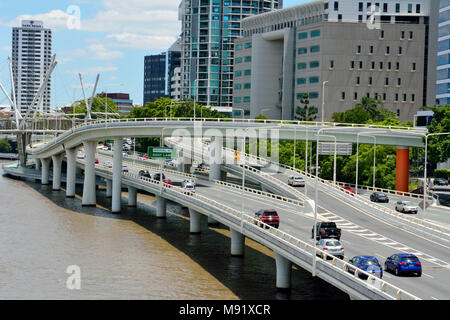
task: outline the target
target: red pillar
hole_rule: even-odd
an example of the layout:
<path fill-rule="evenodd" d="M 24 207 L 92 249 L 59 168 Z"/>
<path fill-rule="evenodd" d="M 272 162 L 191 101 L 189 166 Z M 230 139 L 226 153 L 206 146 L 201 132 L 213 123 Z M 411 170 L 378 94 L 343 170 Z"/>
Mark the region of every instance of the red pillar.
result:
<path fill-rule="evenodd" d="M 396 191 L 409 192 L 409 147 L 398 146 L 397 149 L 396 173 Z"/>

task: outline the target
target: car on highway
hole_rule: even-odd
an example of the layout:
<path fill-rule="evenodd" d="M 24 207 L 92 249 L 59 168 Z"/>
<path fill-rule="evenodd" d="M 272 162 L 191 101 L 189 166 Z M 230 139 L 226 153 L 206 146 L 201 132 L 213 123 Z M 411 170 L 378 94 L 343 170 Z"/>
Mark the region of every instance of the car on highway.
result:
<path fill-rule="evenodd" d="M 128 156 L 128 152 L 124 151 L 123 153 L 122 151 L 122 156 Z"/>
<path fill-rule="evenodd" d="M 113 164 L 111 161 L 105 161 L 104 163 L 104 167 L 105 166 L 108 168 L 112 168 Z"/>
<path fill-rule="evenodd" d="M 183 186 L 184 190 L 194 193 L 196 192 L 195 187 L 195 185 L 191 184 L 186 184 Z"/>
<path fill-rule="evenodd" d="M 96 157 L 94 163 L 97 164 L 99 164 L 99 159 L 97 158 Z"/>
<path fill-rule="evenodd" d="M 336 223 L 334 222 L 317 222 L 316 225 L 316 240 L 333 238 L 339 240 L 340 240 L 341 236 L 341 229 L 337 227 Z M 311 238 L 314 238 L 314 227 L 313 225 Z"/>
<path fill-rule="evenodd" d="M 339 240 L 335 239 L 322 239 L 316 242 L 316 247 L 326 252 L 330 255 L 335 256 L 341 259 L 345 258 L 344 257 L 344 248 L 342 244 Z M 323 253 L 318 253 L 323 257 L 321 258 L 325 258 Z M 327 255 L 327 259 L 329 258 Z"/>
<path fill-rule="evenodd" d="M 341 187 L 341 188 L 345 193 L 353 195 L 354 193 L 355 195 L 355 192 L 351 187 L 346 185 L 346 186 Z"/>
<path fill-rule="evenodd" d="M 122 165 L 122 172 L 128 172 L 128 169 L 127 165 L 123 164 Z"/>
<path fill-rule="evenodd" d="M 377 258 L 373 256 L 366 256 L 362 255 L 360 256 L 356 256 L 349 260 L 349 264 L 365 271 L 372 274 L 381 279 L 383 275 L 383 270 Z M 354 274 L 357 269 L 350 266 L 349 265 L 347 269 L 350 273 Z M 358 272 L 358 277 L 362 279 L 367 279 L 368 277 L 367 275 Z"/>
<path fill-rule="evenodd" d="M 386 195 L 386 194 L 378 192 L 375 192 L 370 195 L 370 201 L 375 202 L 385 203 L 389 203 L 389 199 Z"/>
<path fill-rule="evenodd" d="M 182 183 L 182 185 L 183 187 L 189 184 L 193 185 L 195 188 L 196 184 L 195 180 L 191 179 L 185 179 Z"/>
<path fill-rule="evenodd" d="M 145 169 L 143 169 L 139 171 L 139 176 L 149 178 L 151 178 L 151 175 L 149 171 Z"/>
<path fill-rule="evenodd" d="M 166 178 L 164 179 L 163 177 L 163 183 L 166 184 L 173 185 L 173 183 L 170 179 Z"/>
<path fill-rule="evenodd" d="M 420 261 L 416 256 L 412 254 L 402 253 L 397 253 L 387 258 L 384 264 L 385 271 L 392 271 L 397 276 L 408 273 L 413 273 L 420 277 L 422 273 L 422 266 Z"/>
<path fill-rule="evenodd" d="M 292 176 L 288 178 L 288 185 L 295 187 L 295 186 L 304 187 L 305 185 L 305 180 L 301 177 L 296 176 Z"/>
<path fill-rule="evenodd" d="M 414 205 L 411 201 L 397 201 L 396 205 L 395 206 L 395 210 L 404 213 L 408 213 L 417 214 L 418 210 L 418 206 Z"/>
<path fill-rule="evenodd" d="M 434 180 L 434 184 L 437 185 L 443 186 L 447 186 L 449 185 L 448 180 L 441 178 L 435 178 Z"/>
<path fill-rule="evenodd" d="M 280 223 L 280 219 L 276 210 L 266 210 L 262 209 L 258 211 L 257 211 L 254 216 L 255 220 L 255 224 L 260 226 L 266 229 L 266 225 L 268 225 L 275 228 L 278 228 Z"/>

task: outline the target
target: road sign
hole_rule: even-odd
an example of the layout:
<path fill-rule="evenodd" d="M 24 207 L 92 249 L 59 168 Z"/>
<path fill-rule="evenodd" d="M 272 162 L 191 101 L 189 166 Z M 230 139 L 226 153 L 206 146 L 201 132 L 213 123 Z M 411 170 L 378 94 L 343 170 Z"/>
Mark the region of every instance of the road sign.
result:
<path fill-rule="evenodd" d="M 319 155 L 334 155 L 334 142 L 319 142 L 319 147 L 318 149 Z M 353 154 L 352 149 L 352 144 L 350 143 L 337 143 L 336 146 L 336 154 L 339 155 L 351 155 Z"/>
<path fill-rule="evenodd" d="M 162 159 L 172 159 L 176 157 L 176 150 L 175 148 L 167 147 L 148 147 L 148 151 L 147 153 L 149 158 Z"/>

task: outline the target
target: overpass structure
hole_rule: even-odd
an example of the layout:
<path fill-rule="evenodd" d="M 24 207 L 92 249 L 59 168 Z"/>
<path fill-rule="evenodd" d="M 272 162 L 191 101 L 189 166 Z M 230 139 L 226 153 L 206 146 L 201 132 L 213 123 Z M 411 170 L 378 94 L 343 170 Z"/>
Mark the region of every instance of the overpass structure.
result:
<path fill-rule="evenodd" d="M 72 198 L 75 194 L 75 174 L 77 166 L 84 168 L 84 178 L 82 204 L 88 206 L 96 206 L 95 176 L 100 176 L 107 181 L 107 195 L 112 196 L 112 212 L 120 213 L 122 184 L 129 189 L 128 204 L 135 205 L 137 200 L 137 190 L 145 190 L 156 195 L 157 201 L 157 216 L 165 217 L 167 199 L 189 208 L 190 218 L 190 232 L 199 233 L 201 216 L 206 216 L 229 227 L 231 234 L 231 255 L 240 255 L 244 254 L 244 238 L 248 237 L 273 250 L 275 256 L 278 288 L 290 288 L 290 271 L 293 263 L 317 275 L 357 299 L 445 299 L 449 297 L 448 282 L 450 233 L 445 226 L 429 224 L 395 214 L 388 208 L 368 205 L 362 197 L 347 195 L 340 190 L 338 186 L 325 181 L 319 181 L 320 197 L 319 218 L 323 220 L 334 220 L 343 230 L 343 241 L 347 251 L 355 255 L 373 253 L 373 248 L 377 247 L 379 257 L 385 258 L 396 250 L 417 253 L 429 274 L 420 278 L 420 283 L 386 275 L 384 279 L 375 278 L 372 274 L 368 274 L 368 280 L 363 280 L 348 272 L 348 263 L 333 257 L 316 248 L 310 237 L 312 224 L 312 209 L 314 204 L 308 191 L 313 189 L 315 176 L 304 173 L 307 183 L 307 191 L 303 192 L 286 185 L 287 175 L 302 173 L 292 168 L 282 168 L 271 172 L 273 161 L 241 153 L 244 163 L 233 162 L 233 151 L 223 147 L 223 138 L 232 130 L 235 137 L 261 137 L 261 132 L 275 134 L 275 138 L 281 140 L 315 139 L 319 133 L 333 134 L 337 142 L 349 142 L 372 143 L 364 134 L 377 134 L 377 143 L 396 146 L 422 146 L 424 132 L 407 128 L 360 126 L 343 126 L 337 133 L 336 125 L 313 123 L 295 123 L 276 121 L 229 121 L 205 119 L 201 122 L 190 119 L 124 119 L 126 120 L 93 121 L 73 127 L 51 140 L 27 150 L 37 162 L 43 185 L 50 182 L 50 162 L 53 166 L 52 184 L 55 191 L 61 187 L 61 165 L 63 160 L 67 161 L 66 186 L 66 195 Z M 188 154 L 202 158 L 206 154 L 210 164 L 209 177 L 195 193 L 138 175 L 138 170 L 144 166 L 156 172 L 161 169 L 154 165 L 147 165 L 122 156 L 122 141 L 124 137 L 162 137 L 166 144 L 176 146 L 186 159 Z M 277 209 L 281 218 L 280 229 L 262 228 L 252 216 L 262 205 Z M 95 165 L 98 141 L 114 138 L 114 148 L 112 156 L 112 168 L 105 166 L 104 159 L 112 155 L 99 155 L 101 162 Z M 260 184 L 263 191 L 230 184 L 224 181 L 224 171 Z M 189 176 L 185 165 L 179 173 L 167 172 L 177 179 Z M 83 161 L 77 160 L 76 153 L 82 145 L 86 156 Z M 121 170 L 124 161 L 131 168 L 128 173 Z M 269 167 L 269 171 L 265 172 L 254 166 Z M 205 137 L 212 142 L 208 145 L 200 140 Z M 324 136 L 320 141 L 333 141 L 328 137 Z M 14 169 L 5 167 L 6 172 L 14 173 Z M 331 257 L 331 261 L 316 256 Z"/>

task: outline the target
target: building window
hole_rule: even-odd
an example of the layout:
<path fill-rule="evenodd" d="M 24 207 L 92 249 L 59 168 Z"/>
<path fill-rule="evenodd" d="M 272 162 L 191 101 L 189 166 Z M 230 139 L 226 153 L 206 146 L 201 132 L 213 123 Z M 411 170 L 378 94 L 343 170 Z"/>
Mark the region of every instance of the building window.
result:
<path fill-rule="evenodd" d="M 297 67 L 299 70 L 306 69 L 307 65 L 306 63 L 299 63 L 298 62 Z"/>
<path fill-rule="evenodd" d="M 239 97 L 235 97 L 234 100 L 235 103 L 241 103 L 241 98 Z"/>
<path fill-rule="evenodd" d="M 312 99 L 317 99 L 319 96 L 318 92 L 310 92 L 309 94 L 309 98 Z"/>
<path fill-rule="evenodd" d="M 403 51 L 402 52 L 402 48 L 401 45 L 398 49 L 398 54 L 401 55 Z"/>
<path fill-rule="evenodd" d="M 319 77 L 311 77 L 310 76 L 309 81 L 311 84 L 316 83 L 320 82 L 319 81 Z"/>
<path fill-rule="evenodd" d="M 342 92 L 341 95 L 341 100 L 345 100 L 345 92 Z"/>
<path fill-rule="evenodd" d="M 358 99 L 358 94 L 356 91 L 354 94 L 354 101 L 357 101 Z"/>
<path fill-rule="evenodd" d="M 412 4 L 408 4 L 408 13 L 412 13 L 413 9 L 413 5 Z"/>
<path fill-rule="evenodd" d="M 401 40 L 405 39 L 405 31 L 401 31 Z"/>
<path fill-rule="evenodd" d="M 399 71 L 400 67 L 400 63 L 398 62 L 396 62 L 396 71 Z"/>
<path fill-rule="evenodd" d="M 303 85 L 306 84 L 307 81 L 306 78 L 298 78 L 297 80 L 297 84 L 299 85 Z"/>
<path fill-rule="evenodd" d="M 363 2 L 359 2 L 359 12 L 363 12 Z"/>
<path fill-rule="evenodd" d="M 235 50 L 242 50 L 242 45 L 241 44 L 237 44 L 236 46 L 235 44 Z"/>
<path fill-rule="evenodd" d="M 242 76 L 242 72 L 240 71 L 235 71 L 234 76 L 235 74 L 235 78 L 236 77 Z"/>
<path fill-rule="evenodd" d="M 235 58 L 235 62 L 236 64 L 241 63 L 242 63 L 242 59 L 240 56 L 239 58 Z"/>
<path fill-rule="evenodd" d="M 319 67 L 319 61 L 311 61 L 309 64 L 310 68 L 315 68 Z"/>
<path fill-rule="evenodd" d="M 354 69 L 355 65 L 355 61 L 351 61 L 350 66 L 351 69 Z"/>
<path fill-rule="evenodd" d="M 240 84 L 234 84 L 234 89 L 239 90 L 241 89 L 242 85 Z"/>
<path fill-rule="evenodd" d="M 379 65 L 379 70 L 383 70 L 383 62 L 380 62 Z"/>
<path fill-rule="evenodd" d="M 369 51 L 370 54 L 373 54 L 374 52 L 374 46 L 371 45 Z"/>
<path fill-rule="evenodd" d="M 330 60 L 330 69 L 333 69 L 334 67 L 334 60 Z"/>
<path fill-rule="evenodd" d="M 369 79 L 369 85 L 372 85 L 373 83 L 373 77 L 370 76 Z"/>
<path fill-rule="evenodd" d="M 251 56 L 246 56 L 244 59 L 245 62 L 251 62 Z"/>
<path fill-rule="evenodd" d="M 338 14 L 338 21 L 342 21 L 343 17 L 342 14 Z"/>
<path fill-rule="evenodd" d="M 244 73 L 245 76 L 250 76 L 251 74 L 251 70 L 245 70 Z"/>
<path fill-rule="evenodd" d="M 300 54 L 306 54 L 307 52 L 307 48 L 299 48 L 298 50 L 298 54 L 302 55 Z"/>
<path fill-rule="evenodd" d="M 339 9 L 339 2 L 338 1 L 334 1 L 334 11 L 338 11 Z"/>
<path fill-rule="evenodd" d="M 243 102 L 250 102 L 250 97 L 244 97 L 243 100 Z"/>
<path fill-rule="evenodd" d="M 394 100 L 397 102 L 399 101 L 399 94 L 397 93 L 396 92 Z"/>
<path fill-rule="evenodd" d="M 383 12 L 386 13 L 388 12 L 388 3 L 383 3 Z"/>
<path fill-rule="evenodd" d="M 414 102 L 415 102 L 415 94 L 412 94 L 411 97 L 411 101 Z"/>
<path fill-rule="evenodd" d="M 304 33 L 300 33 L 299 32 L 298 37 L 301 41 L 301 39 L 307 39 L 308 37 L 308 33 L 306 32 L 302 32 Z"/>
<path fill-rule="evenodd" d="M 381 30 L 380 33 L 380 39 L 384 39 L 385 34 L 384 30 Z"/>
<path fill-rule="evenodd" d="M 244 89 L 250 89 L 251 88 L 251 84 L 249 83 L 245 83 L 244 85 Z"/>
<path fill-rule="evenodd" d="M 245 48 L 247 49 L 252 47 L 252 43 L 251 42 L 249 43 L 245 43 Z"/>
<path fill-rule="evenodd" d="M 363 69 L 363 61 L 360 61 L 359 64 L 359 69 Z"/>
<path fill-rule="evenodd" d="M 412 71 L 416 71 L 416 63 L 414 63 L 416 62 L 412 63 Z"/>
<path fill-rule="evenodd" d="M 385 85 L 388 86 L 389 84 L 389 78 L 386 77 L 385 80 Z"/>
<path fill-rule="evenodd" d="M 398 78 L 397 81 L 397 86 L 401 86 L 401 78 Z"/>
<path fill-rule="evenodd" d="M 410 31 L 409 34 L 409 39 L 412 40 L 413 39 L 413 35 L 414 35 L 413 31 Z"/>
<path fill-rule="evenodd" d="M 313 53 L 320 52 L 320 46 L 316 45 L 318 46 L 314 46 L 310 47 L 310 52 Z"/>
<path fill-rule="evenodd" d="M 315 30 L 311 31 L 311 37 L 316 37 L 320 36 L 320 30 Z"/>
<path fill-rule="evenodd" d="M 390 54 L 390 48 L 388 45 L 386 48 L 386 53 L 387 55 Z"/>
<path fill-rule="evenodd" d="M 361 45 L 358 45 L 357 48 L 357 53 L 360 54 L 361 52 Z"/>
<path fill-rule="evenodd" d="M 357 76 L 356 79 L 356 85 L 360 85 L 360 76 Z"/>
<path fill-rule="evenodd" d="M 395 10 L 396 13 L 400 13 L 400 3 L 396 3 Z"/>
<path fill-rule="evenodd" d="M 373 60 L 371 63 L 371 70 L 374 70 L 375 68 L 375 63 Z"/>
<path fill-rule="evenodd" d="M 416 13 L 420 13 L 421 11 L 421 5 L 420 4 L 416 4 Z"/>

